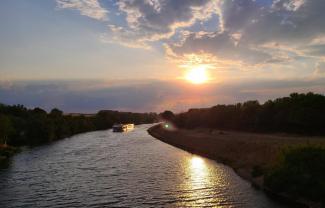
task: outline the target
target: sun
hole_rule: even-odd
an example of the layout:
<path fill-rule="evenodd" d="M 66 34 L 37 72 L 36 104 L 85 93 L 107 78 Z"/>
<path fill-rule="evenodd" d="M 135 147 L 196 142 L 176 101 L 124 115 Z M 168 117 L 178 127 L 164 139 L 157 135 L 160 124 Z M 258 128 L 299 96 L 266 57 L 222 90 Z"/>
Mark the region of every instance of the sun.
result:
<path fill-rule="evenodd" d="M 197 66 L 188 70 L 185 76 L 185 79 L 194 84 L 202 84 L 207 82 L 208 80 L 208 76 L 206 67 L 202 66 Z"/>

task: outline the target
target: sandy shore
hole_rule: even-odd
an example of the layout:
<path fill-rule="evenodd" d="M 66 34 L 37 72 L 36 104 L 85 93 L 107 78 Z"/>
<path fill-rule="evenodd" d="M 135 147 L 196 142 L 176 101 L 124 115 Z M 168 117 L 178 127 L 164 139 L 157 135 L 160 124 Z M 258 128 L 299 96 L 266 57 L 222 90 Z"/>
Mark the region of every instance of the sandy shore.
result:
<path fill-rule="evenodd" d="M 237 173 L 239 175 L 252 183 L 252 184 L 269 192 L 263 185 L 263 176 L 253 177 L 252 175 L 253 169 L 260 168 L 266 168 L 274 163 L 279 152 L 286 146 L 312 144 L 320 144 L 325 145 L 324 138 L 314 137 L 304 137 L 273 134 L 260 134 L 228 131 L 224 131 L 205 129 L 186 130 L 182 129 L 169 129 L 163 128 L 158 125 L 150 128 L 148 131 L 152 136 L 164 142 L 180 148 L 190 152 L 216 160 L 232 167 Z M 299 203 L 310 204 L 309 202 L 300 201 Z M 288 198 L 282 195 L 281 198 Z"/>

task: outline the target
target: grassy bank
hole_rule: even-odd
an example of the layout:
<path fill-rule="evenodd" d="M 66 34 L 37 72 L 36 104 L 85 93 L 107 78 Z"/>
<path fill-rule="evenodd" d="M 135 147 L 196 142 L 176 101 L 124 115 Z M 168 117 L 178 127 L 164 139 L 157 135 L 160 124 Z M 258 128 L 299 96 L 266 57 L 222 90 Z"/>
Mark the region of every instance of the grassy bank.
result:
<path fill-rule="evenodd" d="M 274 194 L 283 198 L 292 200 L 315 207 L 322 206 L 318 203 L 313 203 L 311 198 L 299 192 L 295 196 L 290 188 L 296 190 L 294 181 L 285 184 L 288 187 L 276 186 L 276 183 L 281 180 L 286 180 L 286 177 L 289 177 L 288 173 L 295 174 L 300 174 L 304 175 L 305 171 L 301 172 L 294 172 L 296 166 L 294 165 L 288 169 L 288 164 L 279 162 L 285 155 L 290 155 L 290 151 L 284 152 L 283 149 L 293 149 L 304 146 L 325 146 L 324 139 L 316 137 L 301 137 L 295 136 L 259 134 L 228 131 L 223 131 L 204 129 L 187 130 L 181 129 L 166 128 L 159 126 L 154 126 L 148 130 L 149 133 L 162 141 L 190 152 L 198 154 L 224 163 L 230 166 L 242 177 L 250 181 L 256 186 L 260 187 L 266 190 L 270 193 Z M 295 158 L 300 158 L 302 162 L 300 164 L 308 163 L 310 158 L 306 157 L 300 157 L 296 154 Z M 310 186 L 305 189 L 314 189 L 309 183 L 304 184 Z M 320 180 L 324 179 L 324 175 L 319 175 Z M 324 186 L 318 186 L 319 190 Z M 314 175 L 308 173 L 310 177 Z"/>

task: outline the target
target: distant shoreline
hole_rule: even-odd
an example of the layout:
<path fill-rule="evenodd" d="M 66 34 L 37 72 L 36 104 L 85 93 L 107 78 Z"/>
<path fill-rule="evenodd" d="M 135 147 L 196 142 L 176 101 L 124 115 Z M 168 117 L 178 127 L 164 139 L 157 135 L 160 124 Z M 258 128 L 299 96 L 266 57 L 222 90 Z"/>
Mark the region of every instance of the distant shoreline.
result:
<path fill-rule="evenodd" d="M 283 147 L 293 145 L 316 144 L 325 144 L 324 140 L 320 138 L 299 137 L 281 136 L 277 135 L 257 134 L 240 132 L 224 131 L 206 129 L 184 130 L 174 130 L 162 128 L 160 125 L 156 125 L 148 129 L 148 133 L 152 136 L 164 142 L 189 152 L 209 158 L 225 164 L 233 168 L 236 173 L 243 178 L 251 182 L 253 186 L 262 189 L 272 196 L 290 204 L 300 205 L 302 208 L 305 205 L 312 207 L 317 207 L 308 201 L 292 199 L 284 194 L 275 193 L 267 189 L 263 183 L 263 174 L 253 177 L 255 169 L 263 168 L 272 163 L 276 158 Z"/>

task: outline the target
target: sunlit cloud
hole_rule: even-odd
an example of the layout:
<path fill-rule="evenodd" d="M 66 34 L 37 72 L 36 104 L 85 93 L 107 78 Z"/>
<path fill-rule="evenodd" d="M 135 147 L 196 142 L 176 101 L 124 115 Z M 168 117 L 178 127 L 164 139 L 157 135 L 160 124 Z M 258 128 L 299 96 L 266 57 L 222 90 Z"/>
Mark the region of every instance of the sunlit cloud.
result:
<path fill-rule="evenodd" d="M 175 34 L 177 29 L 189 27 L 198 21 L 205 21 L 211 18 L 212 14 L 216 13 L 216 8 L 217 6 L 216 1 L 211 1 L 203 0 L 199 1 L 195 0 L 183 1 L 168 0 L 164 1 L 122 1 L 117 2 L 119 10 L 126 15 L 127 26 L 123 26 L 123 30 L 129 34 L 129 38 L 133 39 L 134 41 L 151 42 L 163 40 L 170 38 Z M 112 31 L 114 36 L 114 31 Z"/>
<path fill-rule="evenodd" d="M 114 68 L 113 73 L 115 77 L 119 76 L 115 69 L 123 65 L 125 69 L 137 69 L 145 71 L 139 77 L 154 78 L 159 78 L 159 74 L 165 64 L 175 79 L 183 78 L 189 69 L 204 67 L 209 74 L 209 81 L 218 81 L 230 78 L 251 78 L 262 79 L 270 76 L 283 79 L 294 79 L 318 75 L 322 72 L 316 65 L 324 61 L 325 53 L 325 4 L 323 0 L 269 0 L 265 1 L 247 0 L 186 0 L 118 0 L 114 1 L 94 0 L 56 0 L 55 12 L 63 13 L 73 12 L 90 18 L 98 22 L 91 21 L 78 25 L 84 33 L 90 32 L 87 38 L 83 39 L 74 33 L 69 39 L 65 39 L 63 34 L 56 43 L 70 43 L 65 45 L 70 51 L 71 57 L 81 57 L 81 52 L 92 61 L 89 65 L 101 71 L 96 74 L 103 74 L 106 69 L 110 71 L 109 67 Z M 137 62 L 137 57 L 132 63 L 140 63 L 136 67 L 130 66 L 125 62 L 117 59 L 105 61 L 107 57 L 117 57 L 115 50 L 123 54 L 122 49 L 131 57 L 136 57 L 138 53 L 147 54 L 154 53 L 153 57 L 162 60 L 159 64 L 148 64 L 142 67 L 143 59 Z M 75 70 L 89 67 L 77 65 L 78 61 L 64 60 L 66 56 L 59 61 L 55 61 L 51 66 L 51 71 L 55 68 L 75 66 Z M 77 46 L 88 45 L 74 54 L 74 47 L 69 46 L 75 40 Z M 34 57 L 26 58 L 25 62 L 30 64 L 29 69 L 37 68 L 35 63 L 31 61 Z M 52 50 L 59 54 L 62 47 L 47 47 Z M 43 54 L 44 44 L 39 44 L 38 50 L 39 54 Z M 74 17 L 71 25 L 78 21 L 86 21 L 84 17 L 79 19 Z M 8 71 L 15 66 L 14 61 L 6 67 Z M 68 20 L 65 28 L 73 31 Z M 200 57 L 201 63 L 194 63 L 196 57 Z M 94 57 L 87 54 L 87 48 L 92 49 L 91 53 Z M 59 15 L 63 19 L 72 17 L 68 15 Z M 20 69 L 26 64 L 15 65 Z M 49 42 L 57 37 L 49 37 Z M 14 77 L 7 74 L 3 77 Z M 26 48 L 30 44 L 26 40 Z M 12 51 L 13 56 L 18 53 Z M 49 51 L 48 57 L 52 55 Z M 64 64 L 65 61 L 71 65 Z M 41 73 L 37 73 L 34 77 Z"/>
<path fill-rule="evenodd" d="M 98 1 L 99 0 L 56 0 L 59 9 L 72 9 L 77 10 L 79 11 L 81 15 L 87 16 L 94 19 L 101 20 L 99 21 L 107 20 L 107 16 L 108 10 L 102 7 Z"/>
<path fill-rule="evenodd" d="M 303 0 L 275 0 L 271 1 L 237 0 L 231 1 L 223 0 L 207 1 L 192 0 L 186 1 L 164 0 L 129 1 L 123 0 L 116 1 L 111 8 L 101 6 L 98 1 L 92 0 L 85 1 L 77 0 L 57 0 L 59 7 L 77 9 L 84 15 L 101 20 L 107 17 L 107 10 L 116 10 L 116 12 L 110 12 L 110 15 L 116 14 L 107 25 L 107 32 L 100 35 L 101 42 L 117 44 L 132 48 L 155 49 L 159 44 L 165 49 L 166 59 L 177 62 L 190 54 L 208 54 L 212 56 L 211 62 L 204 64 L 213 65 L 224 69 L 236 67 L 240 70 L 253 70 L 265 67 L 293 65 L 301 58 L 314 59 L 314 65 L 325 55 L 325 44 L 323 44 L 325 35 L 325 27 L 323 11 L 325 5 L 322 0 L 307 1 Z M 208 24 L 211 19 L 215 19 L 213 26 Z"/>
<path fill-rule="evenodd" d="M 314 76 L 319 77 L 325 77 L 325 60 L 322 62 L 318 62 L 315 67 Z"/>

